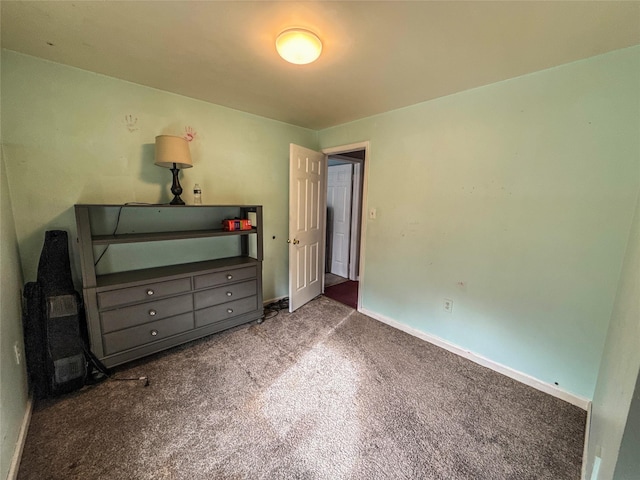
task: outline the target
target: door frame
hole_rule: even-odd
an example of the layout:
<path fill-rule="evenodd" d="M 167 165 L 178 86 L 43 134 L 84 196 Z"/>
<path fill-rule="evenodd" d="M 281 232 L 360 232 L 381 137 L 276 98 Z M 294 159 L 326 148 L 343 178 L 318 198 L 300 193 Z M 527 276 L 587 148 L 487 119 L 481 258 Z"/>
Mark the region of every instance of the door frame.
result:
<path fill-rule="evenodd" d="M 338 155 L 363 150 L 365 151 L 364 159 L 362 163 L 362 190 L 361 215 L 360 234 L 359 257 L 359 283 L 357 305 L 357 311 L 360 311 L 362 307 L 362 299 L 363 285 L 365 281 L 365 260 L 366 230 L 368 206 L 368 184 L 370 153 L 370 141 L 365 141 L 322 149 L 321 151 L 327 158 L 331 155 Z M 326 238 L 326 233 L 327 227 L 325 214 L 325 219 L 323 227 L 323 238 Z M 327 204 L 325 191 L 323 208 L 326 212 Z M 328 173 L 328 160 L 325 164 L 325 179 Z M 322 292 L 324 293 L 325 287 L 323 274 L 322 285 Z"/>
<path fill-rule="evenodd" d="M 359 279 L 359 262 L 361 221 L 363 210 L 362 204 L 363 182 L 363 169 L 364 159 L 357 159 L 343 155 L 335 154 L 327 155 L 328 161 L 328 168 L 331 168 L 330 161 L 334 159 L 340 161 L 351 164 L 353 168 L 352 175 L 352 193 L 350 201 L 351 209 L 352 213 L 351 218 L 351 226 L 350 230 L 351 236 L 349 244 L 349 250 L 350 262 L 348 275 L 348 279 L 358 281 Z M 354 210 L 358 212 L 358 215 L 353 215 Z M 358 256 L 357 261 L 353 260 Z"/>

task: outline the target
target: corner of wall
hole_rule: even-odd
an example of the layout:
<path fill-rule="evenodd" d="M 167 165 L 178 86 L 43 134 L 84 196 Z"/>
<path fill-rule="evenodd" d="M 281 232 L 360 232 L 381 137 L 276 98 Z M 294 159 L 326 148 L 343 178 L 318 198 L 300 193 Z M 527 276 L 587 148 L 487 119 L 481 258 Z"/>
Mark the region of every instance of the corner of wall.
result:
<path fill-rule="evenodd" d="M 0 421 L 1 429 L 0 436 L 2 440 L 0 447 L 0 478 L 7 478 L 11 471 L 15 471 L 26 432 L 30 414 L 30 403 L 28 395 L 28 386 L 24 355 L 24 343 L 22 329 L 21 292 L 23 276 L 18 255 L 18 246 L 14 220 L 8 188 L 4 156 L 0 148 L 0 214 L 1 218 L 0 265 L 1 288 L 0 293 L 0 363 L 2 382 L 0 386 Z"/>
<path fill-rule="evenodd" d="M 640 332 L 640 305 L 637 299 L 640 288 L 640 272 L 637 267 L 640 262 L 640 194 L 639 194 L 620 277 L 594 394 L 591 421 L 588 425 L 588 443 L 585 457 L 584 480 L 607 480 L 612 478 L 618 462 L 618 457 L 623 436 L 628 420 L 634 390 L 640 371 L 640 352 L 637 347 L 637 339 Z"/>

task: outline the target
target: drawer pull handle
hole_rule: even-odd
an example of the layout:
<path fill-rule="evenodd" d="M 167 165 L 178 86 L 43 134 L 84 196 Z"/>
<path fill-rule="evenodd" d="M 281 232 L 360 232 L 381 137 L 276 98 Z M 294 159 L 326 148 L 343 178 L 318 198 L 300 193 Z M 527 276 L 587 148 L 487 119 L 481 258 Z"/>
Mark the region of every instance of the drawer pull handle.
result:
<path fill-rule="evenodd" d="M 226 278 L 228 279 L 226 280 L 231 280 L 233 277 L 231 274 L 227 274 Z"/>
<path fill-rule="evenodd" d="M 230 291 L 229 291 L 225 293 L 227 294 L 226 295 L 229 297 L 230 297 L 234 294 Z"/>
<path fill-rule="evenodd" d="M 146 292 L 147 295 L 150 296 L 154 295 L 154 290 L 150 289 L 149 288 Z"/>
<path fill-rule="evenodd" d="M 227 310 L 228 315 L 229 314 L 233 313 L 233 309 L 229 308 Z"/>
<path fill-rule="evenodd" d="M 154 329 L 155 330 L 151 330 L 150 332 L 151 336 L 156 336 L 158 335 L 158 331 Z"/>
<path fill-rule="evenodd" d="M 158 313 L 155 310 L 151 309 L 152 310 L 148 310 L 150 311 L 148 312 L 150 316 L 154 316 Z"/>

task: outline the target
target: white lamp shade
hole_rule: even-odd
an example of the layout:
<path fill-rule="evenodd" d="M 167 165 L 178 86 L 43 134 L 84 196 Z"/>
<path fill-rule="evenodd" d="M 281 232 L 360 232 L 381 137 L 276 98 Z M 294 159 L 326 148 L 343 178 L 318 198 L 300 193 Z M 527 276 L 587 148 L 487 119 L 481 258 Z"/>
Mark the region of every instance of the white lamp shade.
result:
<path fill-rule="evenodd" d="M 313 62 L 320 56 L 322 49 L 322 43 L 318 37 L 313 33 L 307 30 L 295 28 L 283 31 L 276 39 L 276 48 L 280 56 L 287 61 L 294 64 L 307 64 Z"/>
<path fill-rule="evenodd" d="M 160 135 L 155 138 L 155 164 L 167 168 L 172 168 L 175 162 L 177 168 L 181 169 L 193 167 L 189 147 L 189 142 L 185 139 L 181 137 L 168 135 Z"/>

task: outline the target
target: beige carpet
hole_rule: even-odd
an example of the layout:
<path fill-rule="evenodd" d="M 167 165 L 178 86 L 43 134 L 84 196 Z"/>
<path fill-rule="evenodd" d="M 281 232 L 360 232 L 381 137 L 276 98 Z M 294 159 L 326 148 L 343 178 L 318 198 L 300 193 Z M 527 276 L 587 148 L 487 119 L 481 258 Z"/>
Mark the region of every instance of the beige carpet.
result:
<path fill-rule="evenodd" d="M 151 385 L 109 381 L 57 399 L 38 402 L 34 410 L 18 478 L 23 479 L 357 479 L 579 479 L 586 412 L 371 319 L 322 296 L 293 314 L 283 312 L 259 325 L 247 325 L 183 346 L 121 369 L 117 376 L 149 376 Z"/>

